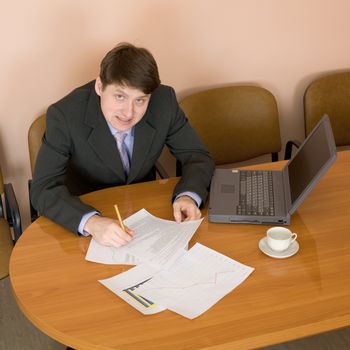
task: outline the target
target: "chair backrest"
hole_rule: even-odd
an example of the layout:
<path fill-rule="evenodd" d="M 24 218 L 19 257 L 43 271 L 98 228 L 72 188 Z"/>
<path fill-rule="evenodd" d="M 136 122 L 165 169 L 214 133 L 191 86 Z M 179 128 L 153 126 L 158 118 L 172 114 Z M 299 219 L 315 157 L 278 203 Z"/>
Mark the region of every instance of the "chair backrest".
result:
<path fill-rule="evenodd" d="M 33 176 L 34 172 L 36 161 L 42 142 L 42 138 L 45 132 L 46 128 L 46 114 L 43 114 L 34 120 L 30 127 L 28 131 L 28 145 L 30 161 L 31 172 Z M 30 199 L 30 195 L 29 196 L 30 212 L 31 218 L 31 222 L 35 221 L 38 217 L 38 213 L 33 206 Z M 31 183 L 31 178 L 28 182 L 28 189 L 30 194 Z"/>
<path fill-rule="evenodd" d="M 42 115 L 36 119 L 34 121 L 31 125 L 28 132 L 28 144 L 30 160 L 31 170 L 33 176 L 35 165 L 38 153 L 41 146 L 42 140 L 42 138 L 45 132 L 46 126 L 46 115 L 44 114 Z"/>
<path fill-rule="evenodd" d="M 278 153 L 281 149 L 281 143 L 277 103 L 272 93 L 262 87 L 252 86 L 230 86 L 226 87 L 215 88 L 199 92 L 186 97 L 179 103 L 192 125 L 208 149 L 217 165 L 233 163 L 251 159 L 269 153 L 274 154 L 273 160 L 278 160 Z"/>
<path fill-rule="evenodd" d="M 310 133 L 319 120 L 324 114 L 328 114 L 330 119 L 335 139 L 336 145 L 341 146 L 350 145 L 350 72 L 344 72 L 342 73 L 336 73 L 325 76 L 315 80 L 307 87 L 304 96 L 304 110 L 305 130 L 306 136 Z"/>

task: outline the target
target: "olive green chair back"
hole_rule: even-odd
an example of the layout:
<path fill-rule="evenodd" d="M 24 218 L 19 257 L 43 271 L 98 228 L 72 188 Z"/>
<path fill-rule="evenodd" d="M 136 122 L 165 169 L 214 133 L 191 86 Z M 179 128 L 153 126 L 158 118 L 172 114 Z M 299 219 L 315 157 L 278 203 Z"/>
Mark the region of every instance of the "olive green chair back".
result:
<path fill-rule="evenodd" d="M 30 161 L 31 171 L 33 177 L 37 157 L 42 143 L 42 139 L 46 129 L 46 114 L 43 114 L 35 119 L 31 125 L 28 131 L 28 145 Z M 35 221 L 38 217 L 38 213 L 35 209 L 32 204 L 29 196 L 30 209 L 31 221 Z M 31 178 L 28 181 L 28 190 L 30 193 L 31 183 Z"/>
<path fill-rule="evenodd" d="M 277 104 L 273 94 L 264 88 L 255 86 L 228 86 L 226 87 L 214 88 L 199 92 L 186 97 L 180 102 L 180 106 L 185 113 L 191 124 L 207 147 L 217 165 L 229 164 L 247 160 L 266 154 L 272 153 L 272 160 L 278 160 L 278 153 L 281 149 L 281 142 Z"/>
<path fill-rule="evenodd" d="M 44 114 L 35 119 L 34 121 L 31 125 L 28 132 L 28 145 L 30 160 L 31 170 L 33 176 L 34 173 L 35 165 L 38 153 L 41 146 L 42 140 L 42 138 L 45 132 L 46 126 L 46 115 Z"/>
<path fill-rule="evenodd" d="M 321 117 L 325 114 L 329 116 L 331 123 L 335 140 L 337 146 L 341 146 L 350 145 L 350 72 L 344 72 L 342 73 L 336 73 L 325 76 L 315 80 L 307 87 L 304 96 L 304 110 L 305 130 L 306 136 L 310 133 Z"/>

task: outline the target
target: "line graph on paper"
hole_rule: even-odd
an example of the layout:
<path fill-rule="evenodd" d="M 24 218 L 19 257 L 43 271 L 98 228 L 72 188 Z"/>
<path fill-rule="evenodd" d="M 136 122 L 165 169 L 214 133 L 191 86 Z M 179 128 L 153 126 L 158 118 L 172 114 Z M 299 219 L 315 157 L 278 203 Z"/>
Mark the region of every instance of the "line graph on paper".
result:
<path fill-rule="evenodd" d="M 183 255 L 169 270 L 162 270 L 149 281 L 141 286 L 139 291 L 142 295 L 167 304 L 173 303 L 177 300 L 183 300 L 196 302 L 200 299 L 212 299 L 214 296 L 220 298 L 236 287 L 241 283 L 249 276 L 253 269 L 200 244 L 196 244 L 188 253 Z"/>
<path fill-rule="evenodd" d="M 162 290 L 162 289 L 175 290 L 183 290 L 193 288 L 204 288 L 207 286 L 211 288 L 217 286 L 226 282 L 230 283 L 235 278 L 245 277 L 246 273 L 245 271 L 240 272 L 236 270 L 229 270 L 225 271 L 214 272 L 214 275 L 207 279 L 200 281 L 193 281 L 191 284 L 187 281 L 179 281 L 175 282 L 170 273 L 168 278 L 165 277 L 163 272 L 156 276 L 157 278 L 156 284 L 151 288 L 150 282 L 145 288 L 149 291 L 153 289 Z"/>

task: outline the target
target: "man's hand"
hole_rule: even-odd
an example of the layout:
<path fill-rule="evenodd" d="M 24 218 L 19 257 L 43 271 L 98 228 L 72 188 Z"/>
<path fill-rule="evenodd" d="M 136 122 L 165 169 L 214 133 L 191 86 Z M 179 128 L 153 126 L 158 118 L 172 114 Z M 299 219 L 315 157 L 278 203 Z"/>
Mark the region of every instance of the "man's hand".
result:
<path fill-rule="evenodd" d="M 132 238 L 134 232 L 126 227 L 124 232 L 116 220 L 110 218 L 93 215 L 86 223 L 84 229 L 87 232 L 99 243 L 106 246 L 119 247 L 124 245 L 129 242 Z"/>
<path fill-rule="evenodd" d="M 173 206 L 174 217 L 176 222 L 180 224 L 183 220 L 184 221 L 196 220 L 201 218 L 201 213 L 197 206 L 197 205 L 194 200 L 190 197 L 185 195 L 178 198 L 174 201 Z"/>

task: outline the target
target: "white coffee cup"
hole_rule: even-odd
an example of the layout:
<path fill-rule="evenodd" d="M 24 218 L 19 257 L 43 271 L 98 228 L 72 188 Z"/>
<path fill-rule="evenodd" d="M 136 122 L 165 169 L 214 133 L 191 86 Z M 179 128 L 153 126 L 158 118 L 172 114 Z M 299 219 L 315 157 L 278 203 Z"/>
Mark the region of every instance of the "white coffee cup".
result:
<path fill-rule="evenodd" d="M 266 234 L 267 244 L 271 249 L 277 252 L 281 252 L 285 250 L 296 240 L 297 236 L 297 234 L 292 232 L 288 229 L 284 227 L 280 227 L 276 226 L 269 229 Z"/>

